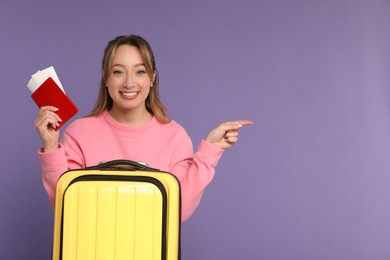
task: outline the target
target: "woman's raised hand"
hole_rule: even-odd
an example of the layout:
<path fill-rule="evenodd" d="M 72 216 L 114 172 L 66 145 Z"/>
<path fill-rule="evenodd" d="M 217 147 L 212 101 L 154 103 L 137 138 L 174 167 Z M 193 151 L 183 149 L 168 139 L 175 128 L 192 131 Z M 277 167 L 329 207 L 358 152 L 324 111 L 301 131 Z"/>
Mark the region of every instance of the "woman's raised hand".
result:
<path fill-rule="evenodd" d="M 240 120 L 236 121 L 226 122 L 221 124 L 210 132 L 206 138 L 205 141 L 216 145 L 225 150 L 229 148 L 235 144 L 237 142 L 238 138 L 238 133 L 241 127 L 247 125 L 252 125 L 253 123 L 252 121 L 248 120 Z"/>
<path fill-rule="evenodd" d="M 59 132 L 58 127 L 61 120 L 59 116 L 55 113 L 58 109 L 52 106 L 45 106 L 40 108 L 39 112 L 34 122 L 34 126 L 36 129 L 41 139 L 44 151 L 47 152 L 54 150 L 58 148 Z"/>

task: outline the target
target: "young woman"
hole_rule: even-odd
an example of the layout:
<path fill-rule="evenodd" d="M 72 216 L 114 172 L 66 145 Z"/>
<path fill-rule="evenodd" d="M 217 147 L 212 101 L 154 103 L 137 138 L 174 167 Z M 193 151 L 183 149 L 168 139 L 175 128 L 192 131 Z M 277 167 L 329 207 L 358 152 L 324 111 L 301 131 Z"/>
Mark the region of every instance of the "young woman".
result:
<path fill-rule="evenodd" d="M 141 162 L 145 162 L 151 167 L 174 174 L 180 181 L 182 193 L 182 221 L 187 220 L 198 206 L 203 192 L 214 176 L 214 170 L 223 152 L 237 142 L 239 127 L 253 123 L 248 120 L 242 120 L 223 123 L 211 131 L 199 145 L 198 150 L 194 154 L 191 140 L 184 129 L 175 121 L 167 118 L 165 108 L 159 99 L 158 84 L 158 74 L 153 53 L 147 41 L 139 36 L 132 35 L 128 36 L 120 36 L 109 42 L 105 49 L 102 64 L 102 77 L 97 101 L 91 113 L 86 117 L 73 121 L 65 131 L 59 141 L 59 131 L 55 130 L 61 120 L 56 113 L 57 108 L 51 106 L 41 107 L 34 124 L 44 146 L 37 151 L 41 161 L 43 182 L 51 205 L 54 209 L 56 183 L 60 175 L 67 170 L 96 165 L 103 161 L 119 159 L 126 159 Z"/>

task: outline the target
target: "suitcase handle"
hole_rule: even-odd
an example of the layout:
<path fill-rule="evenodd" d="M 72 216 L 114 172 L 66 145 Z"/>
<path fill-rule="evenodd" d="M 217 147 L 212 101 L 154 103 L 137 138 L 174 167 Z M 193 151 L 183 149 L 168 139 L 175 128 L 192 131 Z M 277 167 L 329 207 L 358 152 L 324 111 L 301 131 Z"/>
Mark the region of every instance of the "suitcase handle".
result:
<path fill-rule="evenodd" d="M 154 168 L 148 167 L 146 163 L 141 163 L 129 160 L 119 159 L 120 160 L 115 160 L 104 162 L 99 163 L 96 167 L 100 170 L 114 169 L 123 170 L 133 170 L 152 171 L 161 171 L 159 170 Z"/>

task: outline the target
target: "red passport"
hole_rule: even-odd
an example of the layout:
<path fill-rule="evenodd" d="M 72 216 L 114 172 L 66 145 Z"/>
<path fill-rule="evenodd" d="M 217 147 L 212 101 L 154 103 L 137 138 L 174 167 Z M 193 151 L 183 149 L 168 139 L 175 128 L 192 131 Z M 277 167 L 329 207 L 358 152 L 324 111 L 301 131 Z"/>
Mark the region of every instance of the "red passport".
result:
<path fill-rule="evenodd" d="M 62 120 L 59 124 L 58 129 L 76 114 L 79 110 L 71 100 L 61 89 L 50 76 L 31 96 L 32 98 L 38 106 L 40 108 L 48 105 L 56 107 L 60 110 L 56 112 Z"/>

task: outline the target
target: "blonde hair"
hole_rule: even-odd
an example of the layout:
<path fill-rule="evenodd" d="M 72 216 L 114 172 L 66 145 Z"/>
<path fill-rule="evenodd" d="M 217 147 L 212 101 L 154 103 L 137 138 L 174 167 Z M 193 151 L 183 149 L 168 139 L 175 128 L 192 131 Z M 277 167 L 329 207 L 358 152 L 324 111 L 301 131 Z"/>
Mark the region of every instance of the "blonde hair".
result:
<path fill-rule="evenodd" d="M 147 98 L 145 101 L 145 105 L 148 112 L 152 114 L 157 120 L 163 123 L 168 123 L 172 120 L 166 116 L 166 108 L 162 103 L 159 97 L 158 86 L 159 88 L 158 72 L 156 68 L 155 60 L 153 52 L 148 42 L 143 38 L 137 35 L 130 35 L 128 36 L 119 36 L 109 42 L 105 48 L 102 63 L 102 76 L 97 100 L 92 110 L 88 116 L 94 116 L 100 114 L 107 109 L 110 110 L 113 104 L 113 100 L 109 94 L 106 86 L 106 82 L 110 74 L 110 69 L 112 65 L 112 61 L 117 48 L 122 45 L 128 45 L 136 47 L 140 52 L 144 65 L 145 63 L 146 72 L 152 80 L 155 72 L 155 78 L 153 85 Z"/>

